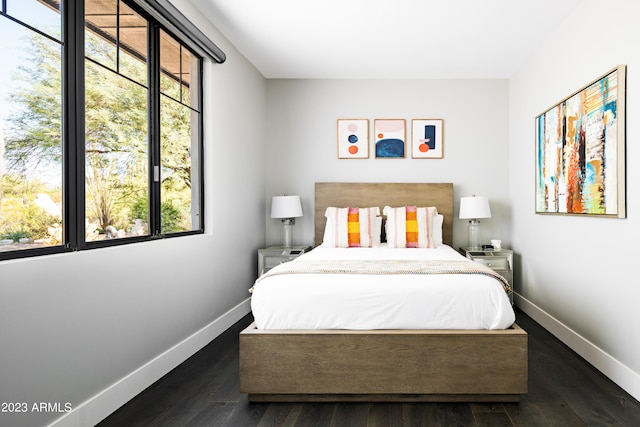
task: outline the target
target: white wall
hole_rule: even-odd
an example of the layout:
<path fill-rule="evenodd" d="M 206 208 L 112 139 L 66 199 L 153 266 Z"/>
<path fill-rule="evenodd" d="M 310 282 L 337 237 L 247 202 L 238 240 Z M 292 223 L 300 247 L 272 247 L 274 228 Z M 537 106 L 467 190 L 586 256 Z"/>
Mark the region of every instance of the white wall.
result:
<path fill-rule="evenodd" d="M 482 221 L 484 241 L 499 237 L 509 246 L 510 215 L 508 195 L 508 82 L 504 80 L 268 80 L 268 138 L 266 188 L 267 205 L 265 212 L 267 227 L 267 244 L 279 244 L 281 223 L 268 217 L 271 196 L 285 193 L 301 195 L 305 217 L 296 219 L 294 242 L 313 244 L 313 217 L 314 183 L 335 181 L 356 182 L 454 182 L 455 210 L 457 215 L 460 196 L 480 195 L 489 196 L 493 217 Z M 406 118 L 407 142 L 411 136 L 411 119 L 444 118 L 444 159 L 411 159 L 410 155 L 404 159 L 375 159 L 372 140 L 373 121 L 377 118 Z M 337 159 L 336 122 L 340 118 L 369 118 L 370 159 Z M 454 222 L 454 244 L 465 245 L 467 240 L 467 223 L 457 218 Z"/>
<path fill-rule="evenodd" d="M 29 402 L 29 411 L 33 402 L 69 402 L 74 410 L 57 425 L 92 425 L 152 383 L 249 311 L 247 290 L 256 276 L 256 250 L 264 245 L 264 140 L 266 97 L 266 80 L 196 12 L 183 1 L 173 1 L 228 54 L 228 61 L 222 65 L 206 64 L 204 89 L 206 234 L 60 255 L 0 262 L 0 402 Z M 48 424 L 65 414 L 32 412 L 25 414 L 0 413 L 0 425 L 33 426 Z"/>
<path fill-rule="evenodd" d="M 640 156 L 639 140 L 640 89 L 637 82 L 640 65 L 640 28 L 637 23 L 638 9 L 636 0 L 614 0 L 610 1 L 584 0 L 576 10 L 526 63 L 510 81 L 510 193 L 513 228 L 513 247 L 521 256 L 521 263 L 515 290 L 523 297 L 518 303 L 568 344 L 640 400 L 640 284 L 634 259 L 637 247 L 636 240 L 640 233 L 640 198 L 639 194 L 640 170 L 633 166 Z M 619 64 L 627 64 L 627 167 L 627 219 L 548 216 L 534 215 L 534 117 Z"/>

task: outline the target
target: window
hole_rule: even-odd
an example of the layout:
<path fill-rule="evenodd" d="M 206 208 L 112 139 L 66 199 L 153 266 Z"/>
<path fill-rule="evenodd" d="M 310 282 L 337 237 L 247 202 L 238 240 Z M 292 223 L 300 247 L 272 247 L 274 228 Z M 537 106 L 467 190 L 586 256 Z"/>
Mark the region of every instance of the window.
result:
<path fill-rule="evenodd" d="M 89 242 L 150 234 L 148 208 L 150 201 L 149 168 L 149 122 L 150 110 L 148 104 L 149 92 L 148 77 L 149 71 L 147 50 L 148 34 L 148 23 L 141 15 L 125 4 L 116 0 L 85 0 L 85 7 L 85 160 L 84 168 L 85 180 L 85 240 Z"/>
<path fill-rule="evenodd" d="M 5 59 L 0 66 L 0 77 L 4 83 L 0 90 L 0 259 L 28 256 L 202 232 L 202 111 L 201 107 L 202 57 L 133 2 L 121 0 L 87 0 L 80 2 L 53 0 L 4 0 L 0 18 L 0 54 Z"/>
<path fill-rule="evenodd" d="M 6 0 L 0 18 L 0 78 L 3 83 L 0 87 L 0 254 L 9 251 L 30 249 L 41 246 L 59 246 L 63 244 L 62 213 L 63 188 L 62 85 L 62 55 L 63 51 L 61 18 L 58 8 L 33 0 Z"/>
<path fill-rule="evenodd" d="M 161 94 L 160 98 L 161 178 L 161 230 L 165 233 L 194 230 L 200 228 L 200 207 L 198 203 L 199 198 L 200 184 L 197 178 L 200 174 L 198 142 L 196 136 L 200 127 L 200 100 L 199 94 L 200 68 L 198 58 L 165 31 L 160 31 L 160 90 Z"/>

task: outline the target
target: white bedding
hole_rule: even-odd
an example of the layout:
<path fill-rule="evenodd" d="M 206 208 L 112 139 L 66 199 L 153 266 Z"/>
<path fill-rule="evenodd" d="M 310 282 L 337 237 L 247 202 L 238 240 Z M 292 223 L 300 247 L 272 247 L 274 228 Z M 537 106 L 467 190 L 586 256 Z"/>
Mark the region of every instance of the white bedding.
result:
<path fill-rule="evenodd" d="M 478 274 L 408 274 L 386 275 L 328 274 L 281 274 L 262 279 L 254 286 L 251 303 L 257 329 L 345 329 L 362 330 L 385 329 L 507 329 L 516 319 L 507 295 L 499 281 L 489 276 Z M 346 259 L 363 260 L 460 260 L 465 258 L 449 246 L 444 245 L 434 249 L 397 249 L 384 246 L 373 248 L 331 248 L 320 246 L 292 261 L 299 262 L 306 260 L 342 260 Z"/>

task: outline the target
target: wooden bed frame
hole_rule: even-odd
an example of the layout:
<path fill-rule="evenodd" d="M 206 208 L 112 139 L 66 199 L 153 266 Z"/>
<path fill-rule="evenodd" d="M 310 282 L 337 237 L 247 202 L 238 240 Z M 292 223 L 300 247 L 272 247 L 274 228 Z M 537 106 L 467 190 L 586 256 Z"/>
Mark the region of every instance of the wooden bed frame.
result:
<path fill-rule="evenodd" d="M 249 401 L 435 401 L 444 402 L 459 401 L 494 402 L 519 401 L 520 395 L 528 392 L 528 352 L 527 333 L 515 324 L 507 330 L 384 330 L 364 331 L 342 330 L 258 330 L 253 323 L 240 334 L 240 392 L 249 394 Z M 343 207 L 398 206 L 435 206 L 444 217 L 443 242 L 452 246 L 453 198 L 453 183 L 315 183 L 315 245 L 321 244 L 325 221 L 324 212 L 327 206 Z"/>

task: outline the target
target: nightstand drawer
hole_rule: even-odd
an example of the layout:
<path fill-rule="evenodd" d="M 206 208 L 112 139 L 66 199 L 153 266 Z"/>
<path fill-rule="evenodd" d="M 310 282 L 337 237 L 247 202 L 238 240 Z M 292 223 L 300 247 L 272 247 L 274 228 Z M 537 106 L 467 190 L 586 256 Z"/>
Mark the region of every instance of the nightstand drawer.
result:
<path fill-rule="evenodd" d="M 264 267 L 265 271 L 283 263 L 288 262 L 296 258 L 298 256 L 265 256 L 264 261 Z"/>
<path fill-rule="evenodd" d="M 477 262 L 481 263 L 495 270 L 505 270 L 505 271 L 509 269 L 508 263 L 508 259 L 505 257 L 474 257 L 473 260 Z"/>
<path fill-rule="evenodd" d="M 295 259 L 301 255 L 311 250 L 312 246 L 297 246 L 291 247 L 274 246 L 258 250 L 258 277 L 271 269 L 283 263 L 289 262 Z"/>

